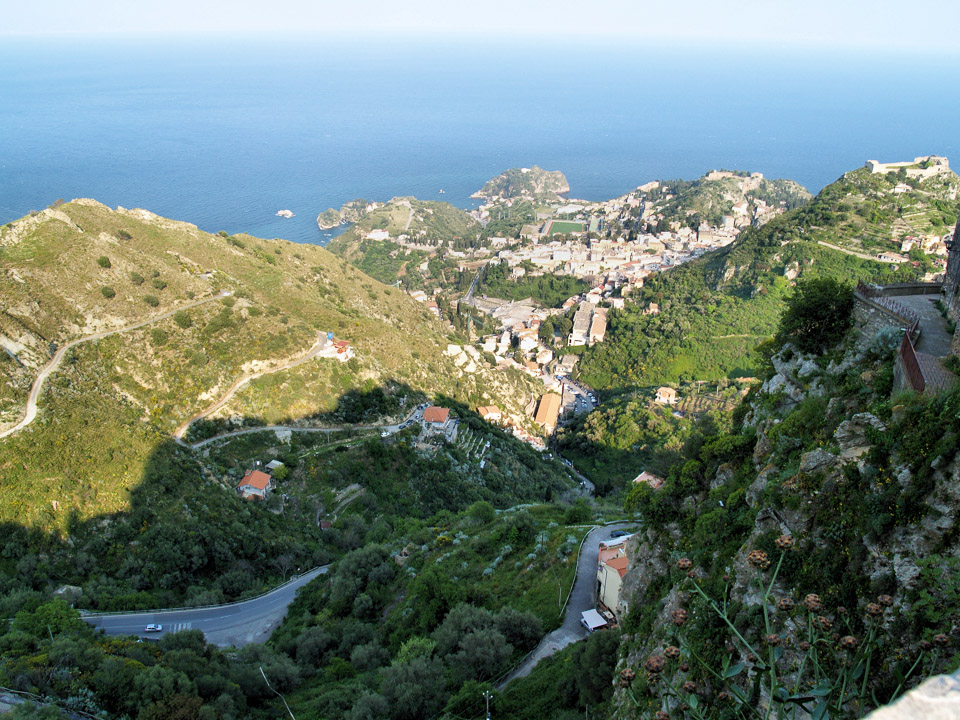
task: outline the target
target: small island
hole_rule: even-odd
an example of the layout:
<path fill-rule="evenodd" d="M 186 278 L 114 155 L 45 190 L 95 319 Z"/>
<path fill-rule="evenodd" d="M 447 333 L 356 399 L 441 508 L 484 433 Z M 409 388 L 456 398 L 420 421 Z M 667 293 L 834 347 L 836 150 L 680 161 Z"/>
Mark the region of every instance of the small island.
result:
<path fill-rule="evenodd" d="M 280 217 L 289 218 L 294 217 L 294 213 L 288 209 L 284 209 L 277 211 L 276 215 Z"/>

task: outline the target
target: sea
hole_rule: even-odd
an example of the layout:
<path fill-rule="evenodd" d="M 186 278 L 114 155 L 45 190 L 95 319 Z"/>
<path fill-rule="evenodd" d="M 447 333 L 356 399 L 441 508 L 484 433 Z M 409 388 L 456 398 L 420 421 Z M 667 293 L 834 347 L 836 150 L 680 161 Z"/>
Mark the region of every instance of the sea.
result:
<path fill-rule="evenodd" d="M 110 206 L 139 207 L 201 227 L 323 245 L 333 235 L 316 227 L 317 213 L 356 198 L 382 201 L 398 195 L 445 201 L 465 209 L 476 205 L 469 195 L 506 168 L 537 166 L 566 173 L 573 198 L 601 200 L 621 195 L 652 179 L 693 179 L 714 168 L 760 171 L 770 178 L 792 178 L 814 192 L 869 159 L 897 161 L 929 154 L 948 155 L 960 166 L 960 88 L 956 55 L 855 49 L 766 47 L 704 42 L 681 45 L 640 40 L 561 37 L 222 36 L 5 37 L 0 45 L 0 224 L 63 199 L 91 197 Z M 275 213 L 288 208 L 295 216 L 286 220 Z"/>

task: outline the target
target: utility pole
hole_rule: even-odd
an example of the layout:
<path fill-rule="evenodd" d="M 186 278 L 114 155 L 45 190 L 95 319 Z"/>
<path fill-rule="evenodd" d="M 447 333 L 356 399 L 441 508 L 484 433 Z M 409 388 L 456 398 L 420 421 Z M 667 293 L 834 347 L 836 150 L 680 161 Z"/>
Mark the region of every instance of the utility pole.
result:
<path fill-rule="evenodd" d="M 483 696 L 486 701 L 486 720 L 491 720 L 489 705 L 491 696 L 491 693 L 488 691 L 484 691 Z"/>

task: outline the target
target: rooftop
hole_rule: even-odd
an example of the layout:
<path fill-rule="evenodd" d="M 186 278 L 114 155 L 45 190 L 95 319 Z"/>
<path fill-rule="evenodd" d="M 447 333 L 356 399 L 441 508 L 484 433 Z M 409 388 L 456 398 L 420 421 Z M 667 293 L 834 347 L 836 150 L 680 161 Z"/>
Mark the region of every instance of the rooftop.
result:
<path fill-rule="evenodd" d="M 265 490 L 268 485 L 271 481 L 271 476 L 261 470 L 248 470 L 238 485 L 238 487 L 250 486 L 260 490 Z"/>
<path fill-rule="evenodd" d="M 450 409 L 436 406 L 430 406 L 424 410 L 423 417 L 424 422 L 433 423 L 444 423 L 448 420 Z"/>

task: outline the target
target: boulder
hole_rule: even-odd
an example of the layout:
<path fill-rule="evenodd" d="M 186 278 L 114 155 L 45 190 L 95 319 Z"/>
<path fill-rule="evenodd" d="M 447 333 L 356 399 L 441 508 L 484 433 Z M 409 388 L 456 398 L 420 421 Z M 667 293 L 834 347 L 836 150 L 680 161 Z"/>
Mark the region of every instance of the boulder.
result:
<path fill-rule="evenodd" d="M 725 463 L 719 467 L 713 480 L 711 480 L 710 487 L 711 490 L 716 489 L 733 480 L 734 476 L 734 471 L 732 465 L 729 463 Z"/>
<path fill-rule="evenodd" d="M 840 447 L 840 458 L 846 460 L 855 459 L 869 450 L 871 445 L 870 441 L 867 436 L 867 429 L 872 427 L 879 431 L 884 432 L 886 428 L 882 421 L 871 413 L 858 413 L 848 420 L 842 422 L 833 435 Z"/>
<path fill-rule="evenodd" d="M 813 473 L 833 466 L 837 460 L 837 456 L 821 448 L 802 454 L 800 462 L 800 471 L 806 473 Z"/>
<path fill-rule="evenodd" d="M 797 370 L 797 376 L 804 379 L 811 376 L 819 371 L 819 366 L 811 359 L 806 359 L 801 362 Z"/>
<path fill-rule="evenodd" d="M 756 478 L 746 490 L 746 499 L 749 505 L 755 505 L 760 495 L 767 485 L 771 476 L 777 473 L 777 468 L 772 464 L 767 464 Z"/>

